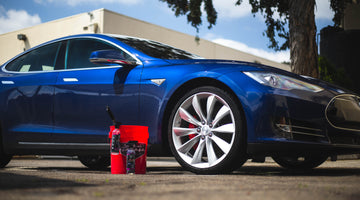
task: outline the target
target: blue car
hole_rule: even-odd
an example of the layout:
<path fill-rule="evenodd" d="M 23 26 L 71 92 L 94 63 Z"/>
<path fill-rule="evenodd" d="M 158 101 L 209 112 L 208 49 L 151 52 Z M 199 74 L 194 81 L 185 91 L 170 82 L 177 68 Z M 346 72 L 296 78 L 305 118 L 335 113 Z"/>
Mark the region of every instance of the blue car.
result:
<path fill-rule="evenodd" d="M 13 155 L 33 154 L 38 155 L 76 155 L 83 164 L 94 169 L 109 167 L 109 144 L 108 133 L 111 122 L 105 109 L 108 105 L 112 110 L 117 120 L 126 125 L 141 125 L 149 127 L 149 156 L 173 155 L 184 168 L 195 173 L 205 174 L 228 173 L 238 168 L 248 159 L 263 161 L 266 156 L 270 156 L 283 167 L 291 169 L 309 169 L 319 166 L 330 156 L 334 159 L 339 154 L 360 153 L 360 97 L 352 92 L 324 82 L 267 66 L 247 62 L 224 60 L 208 60 L 182 50 L 150 40 L 118 35 L 86 34 L 65 37 L 45 43 L 23 52 L 1 66 L 0 77 L 0 167 L 5 167 Z"/>

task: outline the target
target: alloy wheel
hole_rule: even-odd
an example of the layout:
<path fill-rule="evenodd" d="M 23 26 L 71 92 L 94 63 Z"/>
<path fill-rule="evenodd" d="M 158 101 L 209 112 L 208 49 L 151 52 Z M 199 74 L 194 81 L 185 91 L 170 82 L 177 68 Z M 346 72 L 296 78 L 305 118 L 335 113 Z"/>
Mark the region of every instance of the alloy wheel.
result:
<path fill-rule="evenodd" d="M 235 121 L 233 113 L 230 107 L 226 101 L 218 95 L 210 92 L 200 92 L 192 95 L 185 100 L 176 111 L 172 126 L 172 136 L 174 147 L 180 157 L 189 165 L 196 168 L 208 168 L 218 164 L 228 155 L 234 142 L 235 134 Z"/>

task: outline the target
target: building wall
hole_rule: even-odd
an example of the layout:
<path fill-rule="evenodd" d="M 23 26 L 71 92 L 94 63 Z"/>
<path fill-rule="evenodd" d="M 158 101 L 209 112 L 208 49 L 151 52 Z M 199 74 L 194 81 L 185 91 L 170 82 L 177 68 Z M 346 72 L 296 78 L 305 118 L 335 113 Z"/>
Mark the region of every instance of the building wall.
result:
<path fill-rule="evenodd" d="M 92 20 L 87 13 L 85 13 L 52 21 L 34 26 L 16 31 L 7 33 L 0 35 L 0 64 L 2 64 L 11 58 L 25 50 L 33 47 L 44 42 L 52 40 L 64 36 L 82 33 L 93 33 L 94 23 L 98 24 L 97 32 L 101 32 L 102 28 L 103 10 L 96 10 L 92 12 L 93 18 Z M 25 34 L 27 38 L 25 42 L 17 39 L 17 34 Z M 84 30 L 84 27 L 87 27 L 87 30 Z"/>
<path fill-rule="evenodd" d="M 17 31 L 0 35 L 0 65 L 24 50 L 47 41 L 60 37 L 74 34 L 87 33 L 108 33 L 126 35 L 149 39 L 165 43 L 178 48 L 183 49 L 206 58 L 219 59 L 226 59 L 239 60 L 253 62 L 257 62 L 287 70 L 290 70 L 289 66 L 249 54 L 202 39 L 197 43 L 193 35 L 189 35 L 152 24 L 126 16 L 104 9 L 99 9 L 94 11 L 73 16 L 45 23 Z M 25 43 L 17 39 L 17 35 L 21 33 L 26 35 L 28 39 Z"/>
<path fill-rule="evenodd" d="M 344 12 L 344 30 L 360 30 L 360 3 L 356 4 L 348 4 Z"/>
<path fill-rule="evenodd" d="M 182 33 L 132 18 L 113 12 L 106 10 L 104 14 L 104 33 L 116 33 L 149 39 L 161 42 L 190 52 L 206 58 L 217 59 L 226 59 L 239 60 L 251 62 L 258 62 L 290 71 L 289 66 L 262 58 L 227 47 L 202 39 L 197 43 L 195 40 L 195 36 Z"/>

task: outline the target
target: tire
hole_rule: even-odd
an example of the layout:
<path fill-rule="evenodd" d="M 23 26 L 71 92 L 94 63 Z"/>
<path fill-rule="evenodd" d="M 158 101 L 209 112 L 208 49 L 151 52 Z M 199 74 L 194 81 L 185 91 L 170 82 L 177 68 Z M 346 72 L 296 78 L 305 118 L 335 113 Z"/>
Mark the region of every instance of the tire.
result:
<path fill-rule="evenodd" d="M 1 132 L 1 125 L 0 128 L 0 168 L 4 168 L 11 160 L 12 159 L 12 155 L 8 155 L 4 154 L 3 146 L 2 146 L 3 144 Z"/>
<path fill-rule="evenodd" d="M 206 86 L 193 89 L 180 98 L 173 108 L 168 125 L 168 136 L 170 148 L 174 156 L 183 168 L 192 172 L 199 174 L 211 174 L 228 173 L 238 168 L 247 160 L 246 151 L 246 136 L 243 117 L 241 108 L 235 102 L 230 94 L 223 90 L 212 86 Z"/>
<path fill-rule="evenodd" d="M 11 155 L 5 155 L 0 153 L 0 168 L 3 168 L 11 161 L 12 157 Z"/>
<path fill-rule="evenodd" d="M 78 158 L 82 164 L 91 169 L 98 170 L 102 170 L 108 168 L 109 165 L 110 167 L 110 157 L 108 156 L 78 156 Z"/>
<path fill-rule="evenodd" d="M 309 170 L 315 168 L 319 166 L 327 160 L 328 156 L 320 155 L 308 155 L 306 156 L 301 156 L 303 157 L 295 156 L 274 156 L 272 157 L 274 161 L 284 168 L 294 170 Z"/>

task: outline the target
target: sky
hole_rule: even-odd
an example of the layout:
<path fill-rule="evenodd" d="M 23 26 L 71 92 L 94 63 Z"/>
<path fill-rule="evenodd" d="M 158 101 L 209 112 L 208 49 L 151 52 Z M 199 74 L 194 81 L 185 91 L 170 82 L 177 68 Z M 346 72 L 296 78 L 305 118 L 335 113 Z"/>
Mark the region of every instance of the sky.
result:
<path fill-rule="evenodd" d="M 66 17 L 103 8 L 131 17 L 164 27 L 191 35 L 196 35 L 196 29 L 191 26 L 187 21 L 186 16 L 175 17 L 174 13 L 165 3 L 158 0 L 0 0 L 0 34 L 2 34 L 39 24 Z M 236 0 L 213 0 L 214 6 L 218 14 L 216 25 L 210 31 L 204 13 L 203 16 L 203 23 L 199 30 L 198 34 L 200 38 L 212 41 L 216 43 L 271 60 L 278 62 L 290 61 L 290 51 L 275 51 L 268 48 L 269 42 L 267 37 L 262 35 L 266 28 L 265 21 L 261 14 L 256 14 L 255 17 L 251 13 L 251 7 L 246 0 L 239 6 L 235 6 Z M 334 14 L 330 8 L 329 0 L 316 0 L 315 17 L 318 33 L 326 26 L 333 25 L 332 18 Z"/>

